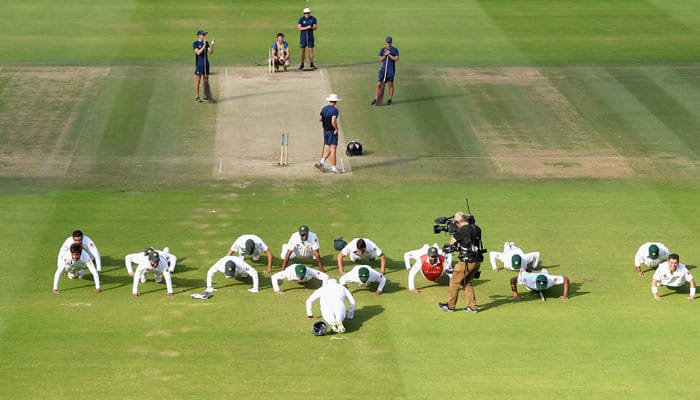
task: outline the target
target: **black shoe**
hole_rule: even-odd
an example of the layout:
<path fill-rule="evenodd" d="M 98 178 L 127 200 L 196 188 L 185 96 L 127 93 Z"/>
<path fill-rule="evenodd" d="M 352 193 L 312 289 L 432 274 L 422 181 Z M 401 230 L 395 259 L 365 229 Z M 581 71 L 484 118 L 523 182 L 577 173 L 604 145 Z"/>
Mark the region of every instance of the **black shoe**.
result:
<path fill-rule="evenodd" d="M 302 63 L 301 65 L 300 63 L 299 70 L 303 70 L 304 68 L 304 64 Z"/>
<path fill-rule="evenodd" d="M 200 97 L 196 97 L 195 100 L 195 102 L 200 103 L 204 101 L 200 98 Z"/>
<path fill-rule="evenodd" d="M 475 314 L 478 313 L 478 310 L 470 307 L 469 306 L 465 308 L 464 307 L 463 311 L 473 313 Z"/>
<path fill-rule="evenodd" d="M 439 308 L 444 311 L 449 312 L 455 312 L 455 310 L 454 308 L 450 308 L 448 307 L 448 303 L 438 303 Z"/>
<path fill-rule="evenodd" d="M 373 99 L 371 103 L 371 107 L 372 106 L 376 105 L 377 101 L 376 99 Z"/>
<path fill-rule="evenodd" d="M 311 66 L 310 66 L 312 70 L 316 70 L 318 68 L 312 63 L 311 62 Z"/>
<path fill-rule="evenodd" d="M 392 99 L 390 99 L 387 101 L 387 105 L 392 105 Z"/>

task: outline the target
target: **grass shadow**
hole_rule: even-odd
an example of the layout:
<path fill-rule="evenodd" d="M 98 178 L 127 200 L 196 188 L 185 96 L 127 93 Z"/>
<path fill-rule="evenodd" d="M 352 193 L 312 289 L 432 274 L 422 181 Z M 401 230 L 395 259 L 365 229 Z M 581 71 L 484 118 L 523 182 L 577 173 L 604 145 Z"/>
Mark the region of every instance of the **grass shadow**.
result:
<path fill-rule="evenodd" d="M 356 331 L 360 329 L 363 325 L 363 324 L 384 311 L 384 307 L 381 305 L 370 305 L 360 308 L 356 309 L 355 314 L 353 319 L 351 320 L 346 319 L 344 322 L 344 326 L 346 327 L 346 333 Z"/>

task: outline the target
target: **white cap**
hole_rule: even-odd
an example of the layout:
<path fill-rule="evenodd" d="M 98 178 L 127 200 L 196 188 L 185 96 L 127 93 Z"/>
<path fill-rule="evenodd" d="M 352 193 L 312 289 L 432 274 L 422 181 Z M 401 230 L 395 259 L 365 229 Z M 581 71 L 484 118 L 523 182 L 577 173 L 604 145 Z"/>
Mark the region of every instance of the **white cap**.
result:
<path fill-rule="evenodd" d="M 303 10 L 303 13 L 311 13 L 311 9 L 307 7 L 308 8 L 304 8 Z"/>
<path fill-rule="evenodd" d="M 337 102 L 341 100 L 336 93 L 332 93 L 324 100 L 331 102 Z"/>

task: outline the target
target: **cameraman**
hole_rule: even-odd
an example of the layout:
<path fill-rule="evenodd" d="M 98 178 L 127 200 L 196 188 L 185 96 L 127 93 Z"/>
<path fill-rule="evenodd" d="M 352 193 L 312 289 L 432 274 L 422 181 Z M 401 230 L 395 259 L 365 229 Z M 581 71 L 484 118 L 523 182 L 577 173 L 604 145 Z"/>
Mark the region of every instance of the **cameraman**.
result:
<path fill-rule="evenodd" d="M 469 304 L 464 310 L 473 313 L 477 313 L 478 309 L 472 284 L 472 281 L 478 272 L 484 257 L 481 242 L 481 230 L 479 226 L 475 224 L 475 218 L 471 215 L 466 215 L 462 212 L 456 212 L 453 218 L 457 228 L 450 241 L 449 246 L 451 251 L 458 251 L 459 262 L 455 265 L 453 274 L 450 280 L 447 303 L 438 303 L 440 309 L 447 312 L 454 312 L 458 297 L 460 287 L 464 284 L 464 291 Z"/>

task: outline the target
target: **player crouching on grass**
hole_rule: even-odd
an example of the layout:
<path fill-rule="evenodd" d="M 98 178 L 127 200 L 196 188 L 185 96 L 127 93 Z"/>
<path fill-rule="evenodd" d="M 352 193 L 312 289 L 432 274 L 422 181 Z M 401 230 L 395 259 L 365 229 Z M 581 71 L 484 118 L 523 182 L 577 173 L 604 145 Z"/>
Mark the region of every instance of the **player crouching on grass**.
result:
<path fill-rule="evenodd" d="M 138 287 L 142 276 L 149 272 L 153 272 L 156 277 L 156 282 L 165 281 L 167 290 L 165 295 L 169 297 L 173 296 L 173 291 L 171 275 L 167 261 L 155 251 L 151 251 L 148 256 L 148 264 L 142 264 L 136 269 L 133 280 L 132 297 L 139 297 Z"/>
<path fill-rule="evenodd" d="M 321 312 L 323 318 L 330 327 L 330 330 L 337 333 L 345 333 L 345 328 L 342 322 L 346 319 L 353 319 L 356 305 L 353 296 L 346 287 L 340 284 L 334 279 L 330 279 L 323 283 L 322 287 L 316 290 L 310 295 L 306 301 L 306 311 L 308 319 L 313 319 L 312 306 L 314 301 L 320 300 Z M 349 309 L 346 309 L 345 300 L 349 305 Z"/>
<path fill-rule="evenodd" d="M 558 298 L 562 300 L 568 300 L 569 287 L 570 282 L 568 277 L 559 275 L 550 275 L 546 269 L 543 267 L 540 271 L 534 272 L 532 268 L 525 268 L 520 270 L 518 276 L 510 279 L 510 284 L 514 300 L 521 300 L 523 297 L 518 294 L 517 288 L 517 284 L 523 285 L 530 291 L 539 293 L 542 299 L 545 300 L 543 292 L 544 291 L 556 285 L 564 284 L 563 294 Z"/>
<path fill-rule="evenodd" d="M 54 276 L 53 291 L 55 294 L 59 294 L 63 293 L 58 288 L 58 283 L 61 275 L 65 272 L 69 279 L 73 279 L 77 277 L 81 279 L 84 277 L 84 273 L 83 269 L 87 268 L 93 276 L 95 284 L 95 292 L 100 293 L 101 292 L 98 272 L 90 256 L 82 247 L 81 243 L 73 243 L 69 248 L 69 252 L 64 252 L 59 258 L 59 264 Z"/>
<path fill-rule="evenodd" d="M 280 65 L 286 73 L 290 64 L 289 57 L 290 59 L 289 47 L 288 42 L 284 41 L 284 33 L 278 33 L 277 35 L 276 42 L 272 46 L 272 60 L 269 61 L 273 64 L 275 72 L 279 71 Z"/>
<path fill-rule="evenodd" d="M 651 289 L 655 301 L 662 300 L 658 294 L 658 286 L 664 286 L 678 288 L 689 282 L 690 284 L 690 291 L 687 300 L 691 301 L 694 300 L 696 291 L 696 285 L 693 276 L 684 264 L 680 263 L 680 258 L 678 254 L 673 253 L 668 255 L 668 261 L 665 262 L 659 265 L 653 276 Z"/>

